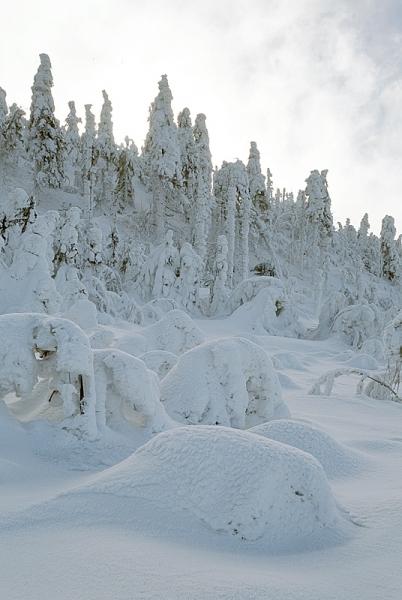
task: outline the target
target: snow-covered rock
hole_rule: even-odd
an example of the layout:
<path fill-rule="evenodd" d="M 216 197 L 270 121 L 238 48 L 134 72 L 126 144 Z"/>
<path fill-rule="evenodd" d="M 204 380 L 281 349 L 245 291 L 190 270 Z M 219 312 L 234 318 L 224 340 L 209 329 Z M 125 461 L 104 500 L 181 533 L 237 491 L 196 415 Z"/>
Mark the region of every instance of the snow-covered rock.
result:
<path fill-rule="evenodd" d="M 176 364 L 161 382 L 161 397 L 167 411 L 173 419 L 188 424 L 203 424 L 232 426 L 238 428 L 246 428 L 270 419 L 289 416 L 289 411 L 281 396 L 280 387 L 271 360 L 261 347 L 243 338 L 224 338 L 201 345 L 182 355 Z"/>

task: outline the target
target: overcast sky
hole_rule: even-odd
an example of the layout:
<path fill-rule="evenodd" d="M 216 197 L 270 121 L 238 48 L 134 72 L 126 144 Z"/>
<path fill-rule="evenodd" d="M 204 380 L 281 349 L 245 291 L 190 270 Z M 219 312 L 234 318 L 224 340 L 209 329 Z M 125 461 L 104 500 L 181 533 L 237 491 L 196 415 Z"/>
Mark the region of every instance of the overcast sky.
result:
<path fill-rule="evenodd" d="M 328 178 L 336 221 L 349 218 L 357 225 L 364 212 L 368 212 L 373 229 L 378 231 L 382 216 L 387 213 L 395 217 L 398 229 L 402 232 L 402 0 L 168 0 L 15 0 L 2 4 L 0 27 L 0 85 L 7 90 L 9 103 L 15 101 L 28 110 L 32 80 L 38 65 L 40 52 L 49 53 L 52 62 L 57 116 L 64 122 L 68 100 L 74 99 L 82 116 L 84 103 L 92 103 L 99 113 L 102 89 L 106 88 L 112 101 L 116 137 L 120 142 L 127 133 L 141 147 L 146 131 L 149 104 L 155 96 L 160 75 L 167 72 L 174 99 L 174 113 L 188 105 L 194 118 L 197 112 L 206 113 L 214 163 L 219 165 L 222 160 L 247 159 L 249 142 L 255 139 L 261 152 L 263 168 L 270 167 L 276 186 L 297 192 L 312 169 L 329 169 Z"/>

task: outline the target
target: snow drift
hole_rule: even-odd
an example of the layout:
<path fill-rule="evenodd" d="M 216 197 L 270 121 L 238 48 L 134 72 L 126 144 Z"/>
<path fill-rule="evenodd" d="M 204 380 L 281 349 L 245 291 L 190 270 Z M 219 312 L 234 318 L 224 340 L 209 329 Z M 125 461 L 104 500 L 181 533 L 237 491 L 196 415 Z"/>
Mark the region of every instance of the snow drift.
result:
<path fill-rule="evenodd" d="M 352 474 L 360 469 L 362 459 L 352 450 L 347 448 L 336 441 L 330 435 L 318 428 L 306 423 L 284 419 L 269 422 L 253 427 L 250 431 L 264 437 L 299 449 L 312 455 L 320 462 L 326 473 L 329 478 Z"/>
<path fill-rule="evenodd" d="M 178 428 L 158 435 L 121 463 L 103 472 L 95 482 L 77 490 L 72 494 L 89 493 L 102 494 L 103 502 L 107 502 L 107 495 L 132 499 L 132 511 L 136 511 L 136 498 L 157 500 L 171 518 L 166 517 L 166 527 L 174 521 L 174 512 L 184 511 L 194 519 L 216 532 L 236 536 L 245 541 L 263 540 L 274 547 L 296 547 L 300 544 L 321 543 L 330 532 L 340 535 L 342 521 L 322 467 L 311 455 L 251 433 L 220 427 L 199 426 Z"/>

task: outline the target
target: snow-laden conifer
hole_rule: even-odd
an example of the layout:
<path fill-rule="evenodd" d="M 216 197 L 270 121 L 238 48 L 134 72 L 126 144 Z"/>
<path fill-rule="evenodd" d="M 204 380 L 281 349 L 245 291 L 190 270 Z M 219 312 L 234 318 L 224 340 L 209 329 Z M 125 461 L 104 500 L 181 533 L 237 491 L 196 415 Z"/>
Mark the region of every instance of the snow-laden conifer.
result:
<path fill-rule="evenodd" d="M 64 181 L 65 142 L 63 132 L 58 121 L 55 116 L 55 108 L 51 89 L 53 85 L 53 79 L 50 60 L 47 54 L 40 54 L 40 64 L 33 83 L 29 125 L 29 148 L 33 163 L 36 182 L 43 186 L 47 186 L 55 188 L 61 187 Z"/>
<path fill-rule="evenodd" d="M 179 202 L 180 194 L 178 190 L 181 186 L 182 179 L 181 170 L 180 151 L 178 142 L 177 129 L 174 119 L 171 103 L 173 98 L 166 75 L 162 75 L 159 85 L 159 92 L 150 107 L 149 120 L 149 129 L 145 141 L 143 152 L 149 183 L 149 188 L 152 194 L 152 218 L 156 239 L 161 241 L 165 228 L 167 204 L 171 205 L 173 212 L 179 212 Z"/>

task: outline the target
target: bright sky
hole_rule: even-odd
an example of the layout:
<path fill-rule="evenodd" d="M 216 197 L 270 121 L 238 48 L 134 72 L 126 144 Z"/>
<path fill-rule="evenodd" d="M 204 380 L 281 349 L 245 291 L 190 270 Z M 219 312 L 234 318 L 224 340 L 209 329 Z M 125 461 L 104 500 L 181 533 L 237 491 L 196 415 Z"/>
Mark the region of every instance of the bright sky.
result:
<path fill-rule="evenodd" d="M 162 73 L 167 73 L 174 98 L 174 113 L 188 105 L 194 118 L 197 112 L 206 113 L 214 164 L 237 158 L 247 160 L 249 142 L 255 139 L 261 152 L 263 168 L 270 167 L 276 186 L 297 192 L 312 168 L 329 169 L 328 178 L 336 221 L 349 218 L 357 225 L 364 212 L 368 212 L 373 229 L 378 232 L 382 216 L 387 213 L 396 217 L 398 231 L 402 229 L 402 0 L 220 0 L 15 0 L 2 3 L 0 37 L 0 85 L 7 90 L 9 103 L 14 101 L 29 109 L 30 90 L 41 52 L 49 53 L 52 62 L 57 116 L 64 122 L 68 100 L 74 99 L 82 116 L 84 103 L 92 103 L 99 114 L 102 89 L 106 89 L 112 101 L 116 138 L 121 141 L 127 133 L 141 148 L 147 127 L 148 107 L 157 92 L 157 83 Z"/>

